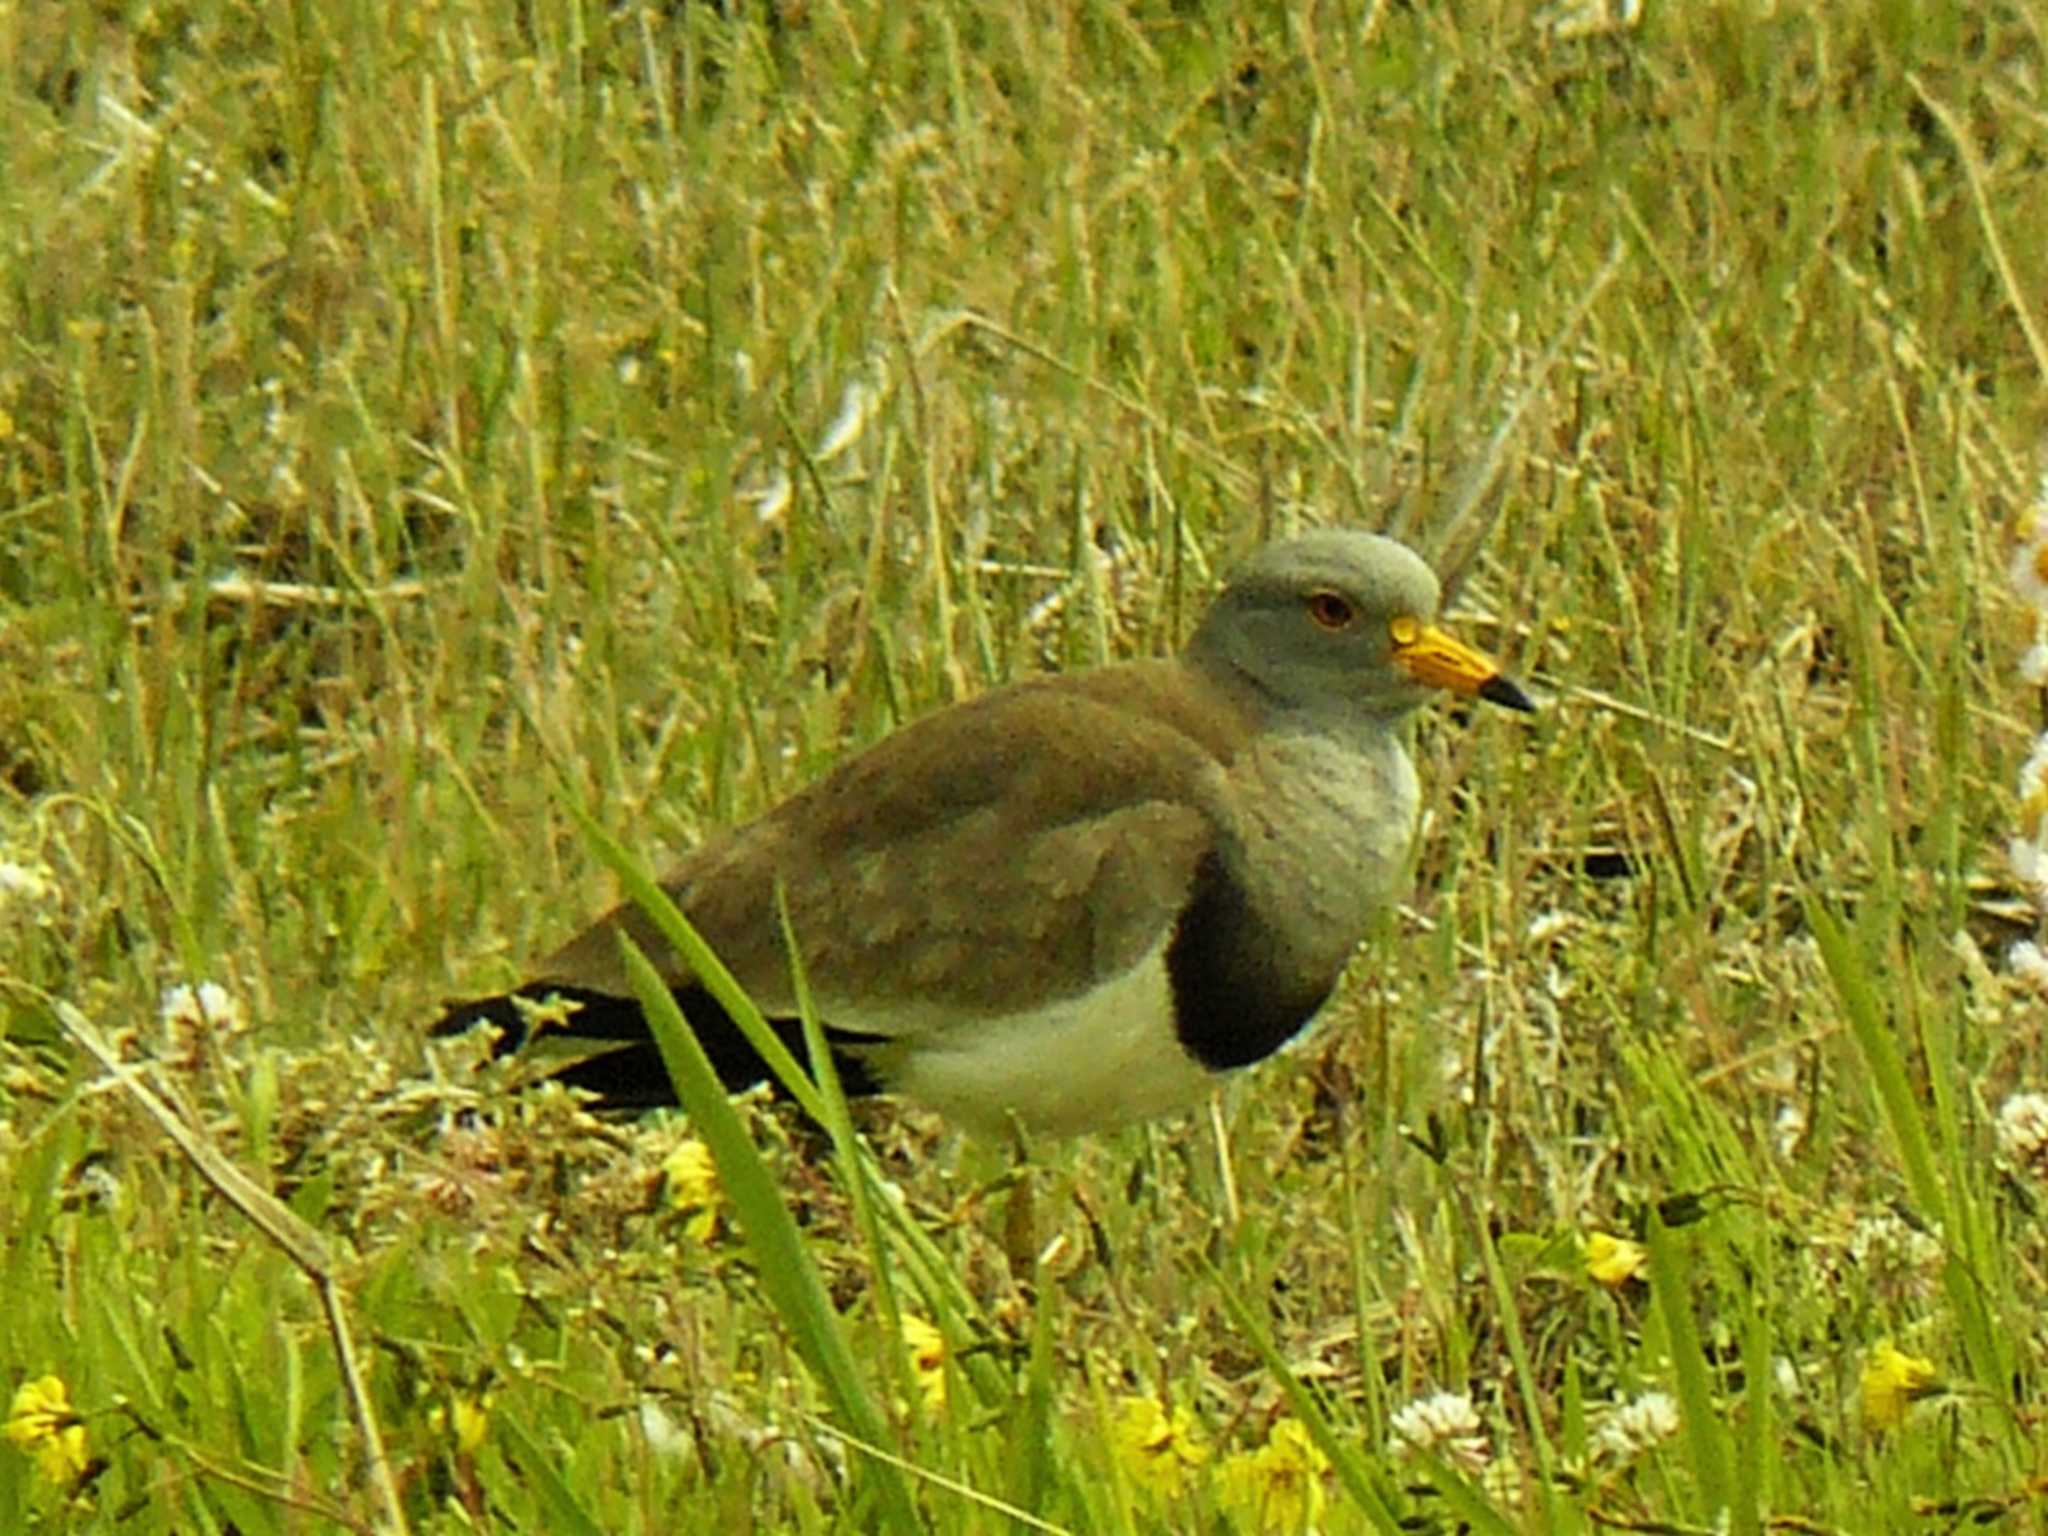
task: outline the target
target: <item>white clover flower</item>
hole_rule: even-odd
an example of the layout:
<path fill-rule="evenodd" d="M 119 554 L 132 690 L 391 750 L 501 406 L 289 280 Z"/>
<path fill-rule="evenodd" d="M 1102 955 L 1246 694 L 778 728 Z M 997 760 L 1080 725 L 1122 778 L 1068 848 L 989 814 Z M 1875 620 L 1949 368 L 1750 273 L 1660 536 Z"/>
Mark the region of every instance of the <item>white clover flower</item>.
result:
<path fill-rule="evenodd" d="M 197 1066 L 208 1041 L 229 1040 L 245 1031 L 249 1023 L 240 1002 L 216 982 L 204 981 L 195 986 L 183 983 L 165 989 L 159 1011 L 166 1042 L 165 1060 L 171 1065 L 189 1069 Z"/>
<path fill-rule="evenodd" d="M 1411 1401 L 1391 1416 L 1389 1450 L 1397 1459 L 1420 1454 L 1432 1454 L 1472 1472 L 1483 1472 L 1491 1458 L 1490 1441 L 1468 1395 L 1440 1392 Z"/>
<path fill-rule="evenodd" d="M 2042 480 L 2034 492 L 2034 506 L 2019 519 L 2019 535 L 2007 573 L 2020 600 L 2034 609 L 2034 643 L 2019 659 L 2019 675 L 2033 685 L 2048 681 L 2048 636 L 2041 632 L 2048 626 L 2048 471 L 2042 471 Z"/>
<path fill-rule="evenodd" d="M 1663 1392 L 1651 1391 L 1627 1402 L 1616 1401 L 1602 1419 L 1593 1437 L 1594 1454 L 1625 1465 L 1670 1438 L 1678 1431 L 1680 1420 L 1675 1400 Z"/>
<path fill-rule="evenodd" d="M 2023 600 L 2038 609 L 2048 610 L 2048 541 L 2041 537 L 2043 530 L 2031 530 L 2015 550 L 2009 568 L 2009 576 L 2016 591 Z M 2043 485 L 2044 501 L 2036 505 L 2048 505 L 2048 485 Z"/>
<path fill-rule="evenodd" d="M 244 1027 L 245 1019 L 240 1005 L 221 985 L 209 980 L 195 986 L 181 984 L 165 989 L 160 1006 L 160 1017 L 166 1026 L 193 1025 L 232 1032 Z"/>
<path fill-rule="evenodd" d="M 2036 737 L 2028 757 L 2023 764 L 2018 779 L 2018 790 L 2022 801 L 2031 801 L 2048 789 L 2048 731 Z"/>
<path fill-rule="evenodd" d="M 1796 1101 L 1788 1100 L 1777 1109 L 1773 1125 L 1773 1143 L 1780 1159 L 1791 1159 L 1804 1143 L 1809 1129 L 1809 1121 L 1805 1108 Z"/>
<path fill-rule="evenodd" d="M 1996 1120 L 1996 1138 L 2001 1155 L 2014 1164 L 2031 1168 L 2037 1175 L 2048 1174 L 2048 1094 L 2029 1091 L 2011 1095 L 2000 1108 Z"/>
<path fill-rule="evenodd" d="M 47 865 L 39 861 L 25 864 L 10 860 L 0 860 L 0 906 L 16 903 L 26 907 L 43 906 L 50 902 L 57 892 L 55 877 Z"/>
<path fill-rule="evenodd" d="M 2008 967 L 2013 975 L 2043 997 L 2048 997 L 2048 958 L 2039 945 L 2030 940 L 2019 940 L 2007 952 Z"/>
<path fill-rule="evenodd" d="M 1852 1260 L 1859 1266 L 1882 1266 L 1907 1271 L 1931 1268 L 1942 1260 L 1944 1252 L 1939 1229 L 1925 1230 L 1909 1224 L 1892 1210 L 1884 1209 L 1858 1219 L 1848 1238 L 1847 1247 Z"/>
<path fill-rule="evenodd" d="M 2013 837 L 2007 843 L 2007 858 L 2014 875 L 2027 889 L 2037 908 L 2044 904 L 2044 896 L 2048 896 L 2048 854 L 2030 838 Z"/>
<path fill-rule="evenodd" d="M 1640 22 L 1643 9 L 1642 0 L 1562 0 L 1539 11 L 1532 19 L 1532 25 L 1555 41 L 1564 42 L 1596 35 L 1621 33 L 1633 30 Z"/>

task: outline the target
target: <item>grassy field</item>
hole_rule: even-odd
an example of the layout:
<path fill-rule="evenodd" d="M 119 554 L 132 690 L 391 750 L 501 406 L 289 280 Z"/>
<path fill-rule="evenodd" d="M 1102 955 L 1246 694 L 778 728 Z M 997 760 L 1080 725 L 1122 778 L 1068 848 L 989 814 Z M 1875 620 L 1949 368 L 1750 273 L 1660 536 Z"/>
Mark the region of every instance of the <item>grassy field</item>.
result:
<path fill-rule="evenodd" d="M 0 1402 L 0 1531 L 1484 1532 L 2048 1530 L 2048 1130 L 2045 966 L 2010 962 L 2037 913 L 2006 852 L 2044 808 L 2014 790 L 2043 709 L 2020 667 L 2031 615 L 2007 572 L 2036 492 L 2048 321 L 2048 41 L 2039 9 L 2002 3 L 1651 4 L 1634 28 L 1568 37 L 1530 5 L 947 4 L 304 4 L 0 5 Z M 421 1032 L 444 998 L 498 988 L 617 893 L 594 823 L 653 866 L 920 712 L 1024 673 L 1170 649 L 1230 563 L 1268 535 L 1322 523 L 1438 529 L 1502 424 L 1527 403 L 1501 459 L 1500 515 L 1453 617 L 1544 694 L 1540 716 L 1432 714 L 1416 741 L 1427 806 L 1413 897 L 1362 953 L 1318 1033 L 1186 1120 L 1014 1155 L 895 1104 L 856 1108 L 868 1153 L 775 1109 L 609 1124 Z M 78 1045 L 87 1031 L 136 1067 L 113 1080 Z"/>

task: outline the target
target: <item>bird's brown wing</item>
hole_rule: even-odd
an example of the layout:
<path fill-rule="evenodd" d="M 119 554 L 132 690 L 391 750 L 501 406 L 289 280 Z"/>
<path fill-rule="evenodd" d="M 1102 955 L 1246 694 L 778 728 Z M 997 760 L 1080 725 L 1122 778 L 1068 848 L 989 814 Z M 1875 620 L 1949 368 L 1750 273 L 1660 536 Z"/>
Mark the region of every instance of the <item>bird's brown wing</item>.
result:
<path fill-rule="evenodd" d="M 1016 686 L 928 717 L 853 759 L 761 819 L 719 837 L 685 860 L 663 885 L 765 1010 L 787 1011 L 793 1002 L 774 893 L 779 880 L 821 1012 L 841 1030 L 910 1035 L 947 1017 L 998 1016 L 1078 994 L 1134 965 L 1166 939 L 1216 838 L 1215 808 L 1223 767 L 1241 730 L 1236 709 L 1171 663 L 1113 669 Z M 616 910 L 557 954 L 543 971 L 552 980 L 624 992 L 615 936 L 621 927 L 652 955 L 666 955 L 646 918 L 630 905 Z M 672 958 L 663 969 L 677 983 L 688 978 Z"/>

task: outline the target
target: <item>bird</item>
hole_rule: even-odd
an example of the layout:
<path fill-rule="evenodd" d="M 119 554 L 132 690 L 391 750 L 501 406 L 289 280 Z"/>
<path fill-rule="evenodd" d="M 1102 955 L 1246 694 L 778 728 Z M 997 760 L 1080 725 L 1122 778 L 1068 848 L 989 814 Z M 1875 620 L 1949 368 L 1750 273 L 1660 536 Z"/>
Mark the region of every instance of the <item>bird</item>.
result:
<path fill-rule="evenodd" d="M 1409 716 L 1444 691 L 1527 712 L 1532 699 L 1493 659 L 1441 626 L 1438 575 L 1410 546 L 1363 529 L 1325 528 L 1265 545 L 1226 583 L 1177 655 L 1022 680 L 923 716 L 848 759 L 756 819 L 711 836 L 661 883 L 801 1061 L 806 1055 L 777 890 L 844 1090 L 917 1100 L 974 1134 L 1069 1136 L 1154 1118 L 1200 1103 L 1216 1082 L 1273 1054 L 1319 1014 L 1379 911 L 1400 895 L 1418 819 L 1420 784 L 1407 747 Z M 569 941 L 512 991 L 450 1005 L 434 1028 L 443 1035 L 494 1024 L 500 1054 L 524 1044 L 540 1011 L 588 1055 L 552 1075 L 595 1094 L 594 1109 L 632 1111 L 673 1103 L 673 1091 L 619 955 L 622 932 L 652 957 L 726 1089 L 736 1092 L 770 1076 L 754 1049 L 636 905 L 624 903 Z"/>

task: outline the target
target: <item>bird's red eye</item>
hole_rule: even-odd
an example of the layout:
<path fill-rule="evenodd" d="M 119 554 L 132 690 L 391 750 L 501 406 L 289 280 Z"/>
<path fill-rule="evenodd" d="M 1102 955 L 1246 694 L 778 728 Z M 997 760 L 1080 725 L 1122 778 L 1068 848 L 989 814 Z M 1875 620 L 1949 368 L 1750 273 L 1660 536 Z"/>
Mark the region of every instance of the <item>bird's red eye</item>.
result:
<path fill-rule="evenodd" d="M 1356 612 L 1351 602 L 1339 593 L 1325 590 L 1313 593 L 1308 597 L 1306 605 L 1309 616 L 1319 627 L 1331 631 L 1343 630 L 1355 620 Z"/>

